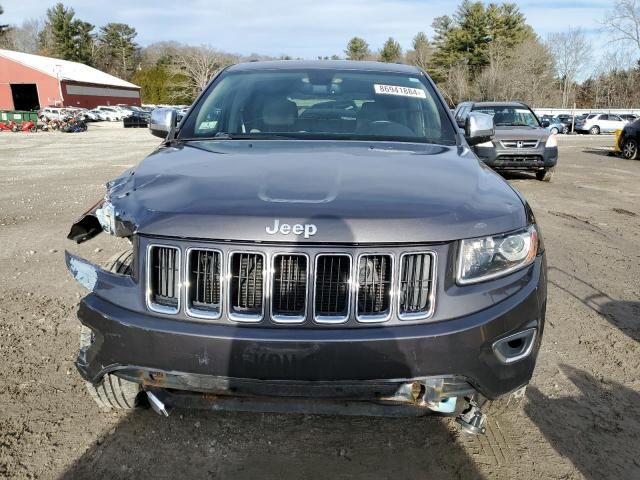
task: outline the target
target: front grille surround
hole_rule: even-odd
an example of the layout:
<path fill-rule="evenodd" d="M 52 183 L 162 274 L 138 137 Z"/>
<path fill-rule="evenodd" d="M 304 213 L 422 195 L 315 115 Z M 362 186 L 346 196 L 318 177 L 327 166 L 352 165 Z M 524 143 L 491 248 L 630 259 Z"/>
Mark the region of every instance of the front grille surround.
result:
<path fill-rule="evenodd" d="M 226 296 L 228 308 L 228 315 L 231 320 L 238 322 L 253 323 L 257 323 L 263 320 L 265 316 L 265 307 L 267 303 L 267 275 L 268 267 L 267 258 L 265 253 L 259 251 L 241 250 L 234 250 L 229 253 L 227 264 L 227 277 L 226 288 L 227 292 Z M 232 286 L 233 280 L 233 264 L 235 255 L 254 255 L 262 257 L 262 275 L 261 292 L 262 296 L 260 313 L 256 314 L 247 314 L 234 311 L 234 303 L 232 297 L 234 293 Z"/>
<path fill-rule="evenodd" d="M 352 255 L 342 252 L 329 253 L 321 253 L 316 255 L 315 260 L 313 279 L 314 285 L 313 314 L 313 319 L 315 323 L 322 324 L 340 324 L 348 321 L 351 315 L 351 310 L 353 302 L 353 295 L 354 291 L 353 284 L 353 260 Z M 346 298 L 347 296 L 346 312 L 342 315 L 325 315 L 318 312 L 316 301 L 318 296 L 317 287 L 317 283 L 319 267 L 318 266 L 320 259 L 328 257 L 345 257 L 349 263 L 349 274 L 347 282 L 347 287 Z"/>
<path fill-rule="evenodd" d="M 224 285 L 224 269 L 225 265 L 223 252 L 218 249 L 198 247 L 187 248 L 185 254 L 184 270 L 185 302 L 185 314 L 194 318 L 212 320 L 219 319 L 222 315 L 224 292 L 223 283 Z M 190 299 L 192 290 L 196 287 L 190 284 L 190 273 L 192 256 L 194 252 L 209 252 L 214 255 L 218 255 L 218 260 L 219 264 L 218 268 L 220 275 L 220 283 L 218 295 L 219 297 L 219 305 L 217 310 L 205 310 L 193 306 Z"/>
<path fill-rule="evenodd" d="M 450 247 L 439 245 L 431 246 L 406 245 L 379 246 L 369 249 L 365 246 L 339 246 L 259 245 L 226 245 L 221 242 L 209 242 L 151 238 L 147 240 L 141 236 L 142 258 L 146 260 L 143 266 L 144 303 L 147 309 L 161 315 L 173 316 L 185 321 L 227 324 L 244 324 L 272 327 L 310 328 L 317 326 L 349 328 L 382 325 L 395 325 L 419 323 L 432 317 L 435 311 L 438 267 L 437 253 L 441 253 Z M 400 302 L 400 285 L 403 256 L 413 254 L 429 254 L 431 259 L 429 310 L 418 314 L 403 314 Z M 390 263 L 391 285 L 384 284 L 390 298 L 389 309 L 382 314 L 371 313 L 371 308 L 362 306 L 363 298 L 358 302 L 360 290 L 360 265 L 362 258 L 369 256 L 386 256 Z M 287 311 L 280 316 L 273 296 L 277 294 L 276 275 L 276 262 L 281 262 L 281 256 L 303 256 L 306 260 L 305 291 L 305 308 L 301 307 L 300 290 L 295 309 L 301 313 Z M 262 272 L 262 304 L 255 303 L 256 310 L 234 311 L 233 289 L 237 297 L 237 281 L 233 284 L 232 266 L 235 257 L 235 270 L 239 270 L 237 254 L 251 254 L 260 256 Z M 191 289 L 195 288 L 195 259 L 193 251 L 210 251 L 219 255 L 220 271 L 219 304 L 213 305 L 213 312 L 205 304 L 204 312 L 190 307 L 189 301 L 197 299 Z M 150 287 L 157 285 L 157 280 L 151 280 L 153 266 L 152 255 L 153 248 L 173 248 L 176 253 L 176 263 L 179 267 L 175 276 L 178 306 L 172 303 L 170 307 L 154 303 Z M 323 315 L 320 303 L 316 306 L 316 296 L 320 295 L 321 278 L 316 284 L 319 262 L 326 256 L 342 256 L 349 262 L 342 276 L 327 274 L 325 287 L 329 285 L 328 278 L 341 279 L 340 302 L 347 301 L 338 305 L 339 315 Z M 331 302 L 325 299 L 324 304 L 330 313 L 334 313 L 335 289 L 333 289 Z M 241 310 L 252 304 L 240 303 Z M 194 270 L 190 277 L 189 269 L 192 265 Z"/>
<path fill-rule="evenodd" d="M 158 244 L 151 244 L 147 246 L 146 255 L 146 266 L 145 301 L 148 309 L 155 312 L 171 315 L 175 315 L 180 311 L 182 294 L 181 267 L 181 249 L 172 245 Z M 171 306 L 163 305 L 154 301 L 153 276 L 153 254 L 156 249 L 169 249 L 174 251 L 176 256 L 175 259 L 174 277 L 175 279 L 173 288 L 176 294 L 177 300 L 175 307 Z"/>
<path fill-rule="evenodd" d="M 290 324 L 302 323 L 306 320 L 308 307 L 309 297 L 310 270 L 311 262 L 309 255 L 301 252 L 280 252 L 272 255 L 271 269 L 269 273 L 270 278 L 268 282 L 269 286 L 268 295 L 270 297 L 271 317 L 275 323 Z M 301 315 L 288 315 L 277 312 L 276 303 L 276 288 L 275 288 L 277 272 L 277 260 L 282 257 L 294 257 L 296 256 L 305 258 L 306 265 L 304 279 L 305 283 L 304 296 L 304 307 Z"/>
<path fill-rule="evenodd" d="M 394 303 L 393 299 L 397 291 L 397 274 L 395 268 L 394 256 L 386 252 L 366 252 L 358 255 L 355 266 L 356 274 L 354 283 L 355 285 L 355 302 L 356 320 L 361 323 L 380 323 L 388 321 L 391 317 Z M 372 314 L 366 313 L 361 313 L 359 308 L 360 280 L 360 274 L 359 270 L 362 259 L 367 257 L 386 257 L 390 263 L 389 269 L 391 277 L 389 291 L 385 294 L 389 295 L 388 306 L 385 312 Z"/>
<path fill-rule="evenodd" d="M 435 291 L 437 287 L 437 256 L 436 252 L 427 250 L 428 251 L 408 251 L 400 254 L 398 271 L 396 277 L 398 284 L 396 293 L 397 307 L 397 315 L 400 320 L 412 321 L 417 320 L 424 320 L 429 318 L 433 315 L 435 308 Z M 413 255 L 426 255 L 430 256 L 429 289 L 428 296 L 429 308 L 424 311 L 414 313 L 402 312 L 402 297 L 400 291 L 403 272 L 404 258 Z"/>

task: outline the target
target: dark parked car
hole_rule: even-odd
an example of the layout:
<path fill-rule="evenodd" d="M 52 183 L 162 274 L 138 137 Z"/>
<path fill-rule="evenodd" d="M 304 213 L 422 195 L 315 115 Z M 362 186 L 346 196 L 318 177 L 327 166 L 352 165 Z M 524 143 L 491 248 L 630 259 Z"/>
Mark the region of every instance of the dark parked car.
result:
<path fill-rule="evenodd" d="M 629 122 L 633 122 L 637 120 L 639 118 L 638 115 L 634 114 L 620 114 L 619 116 L 624 120 L 625 120 Z"/>
<path fill-rule="evenodd" d="M 545 114 L 540 117 L 540 122 L 542 125 L 545 128 L 551 124 L 554 119 L 554 116 L 549 114 Z"/>
<path fill-rule="evenodd" d="M 142 111 L 133 110 L 130 115 L 122 119 L 124 128 L 138 128 L 142 127 L 147 128 L 150 120 L 150 113 Z"/>
<path fill-rule="evenodd" d="M 455 119 L 460 126 L 464 125 L 469 114 L 475 112 L 483 113 L 493 116 L 495 125 L 495 137 L 491 140 L 477 144 L 473 148 L 478 157 L 493 169 L 501 171 L 533 171 L 539 180 L 550 181 L 554 172 L 558 157 L 558 153 L 556 136 L 542 126 L 536 116 L 527 105 L 521 102 L 463 102 L 456 108 Z"/>
<path fill-rule="evenodd" d="M 624 158 L 634 160 L 639 158 L 640 154 L 639 150 L 640 146 L 640 119 L 630 123 L 629 123 L 623 128 L 618 140 L 618 144 L 621 153 Z"/>
<path fill-rule="evenodd" d="M 560 133 L 567 134 L 573 131 L 575 123 L 574 117 L 571 115 L 565 114 L 561 114 L 554 117 L 555 121 L 560 123 L 564 126 Z"/>
<path fill-rule="evenodd" d="M 80 301 L 78 316 L 83 326 L 76 365 L 97 402 L 104 407 L 132 408 L 143 394 L 155 410 L 167 416 L 172 406 L 293 412 L 420 415 L 432 412 L 454 415 L 467 432 L 484 433 L 485 413 L 521 399 L 535 365 L 545 323 L 547 280 L 544 248 L 538 225 L 525 199 L 475 156 L 468 146 L 489 141 L 494 132 L 492 116 L 471 111 L 460 131 L 433 82 L 416 67 L 396 64 L 338 61 L 249 62 L 222 70 L 208 86 L 178 126 L 174 109 L 157 109 L 151 114 L 150 131 L 164 140 L 157 150 L 135 167 L 108 183 L 105 198 L 72 225 L 68 238 L 82 243 L 102 232 L 131 240 L 131 246 L 104 269 L 68 252 L 65 257 L 70 272 L 90 293 Z"/>

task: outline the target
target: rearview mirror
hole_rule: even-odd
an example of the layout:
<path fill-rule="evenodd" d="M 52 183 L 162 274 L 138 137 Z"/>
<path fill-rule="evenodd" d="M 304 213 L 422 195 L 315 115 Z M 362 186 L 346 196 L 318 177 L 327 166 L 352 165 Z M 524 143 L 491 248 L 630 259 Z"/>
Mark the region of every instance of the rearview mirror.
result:
<path fill-rule="evenodd" d="M 176 126 L 177 112 L 171 108 L 158 108 L 152 111 L 149 126 L 150 133 L 155 136 L 162 138 L 166 138 L 168 133 Z"/>
<path fill-rule="evenodd" d="M 465 136 L 467 143 L 471 146 L 486 142 L 492 139 L 495 134 L 495 130 L 493 117 L 491 115 L 475 112 L 471 112 L 467 117 L 465 123 Z"/>

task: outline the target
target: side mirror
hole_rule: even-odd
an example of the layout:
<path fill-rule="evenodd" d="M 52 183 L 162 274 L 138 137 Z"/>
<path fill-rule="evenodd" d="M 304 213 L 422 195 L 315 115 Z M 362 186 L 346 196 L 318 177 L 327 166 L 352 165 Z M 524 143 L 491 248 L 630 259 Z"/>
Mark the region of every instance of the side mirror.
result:
<path fill-rule="evenodd" d="M 542 127 L 547 128 L 550 124 L 550 122 L 546 120 L 545 120 L 541 122 Z"/>
<path fill-rule="evenodd" d="M 465 123 L 465 136 L 467 143 L 471 146 L 486 142 L 491 140 L 495 134 L 495 130 L 493 117 L 491 115 L 475 112 L 471 112 L 467 117 Z"/>
<path fill-rule="evenodd" d="M 171 108 L 158 108 L 152 111 L 149 123 L 149 129 L 151 134 L 164 139 L 171 130 L 171 129 L 175 127 L 177 123 L 177 114 L 175 110 Z"/>

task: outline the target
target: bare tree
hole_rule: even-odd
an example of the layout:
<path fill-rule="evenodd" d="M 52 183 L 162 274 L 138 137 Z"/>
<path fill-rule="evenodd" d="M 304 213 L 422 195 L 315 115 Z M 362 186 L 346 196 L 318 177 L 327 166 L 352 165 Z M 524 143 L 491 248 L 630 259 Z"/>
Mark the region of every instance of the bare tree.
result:
<path fill-rule="evenodd" d="M 13 26 L 6 34 L 3 48 L 7 48 L 25 53 L 36 54 L 39 52 L 39 41 L 38 41 L 40 33 L 43 29 L 44 24 L 43 20 L 33 18 L 25 20 L 20 26 Z"/>
<path fill-rule="evenodd" d="M 576 29 L 570 29 L 565 32 L 552 34 L 548 38 L 547 45 L 554 58 L 557 76 L 559 77 L 561 84 L 561 92 L 562 96 L 561 103 L 562 108 L 566 108 L 570 105 L 572 97 L 574 93 L 577 79 L 580 74 L 589 63 L 589 57 L 591 53 L 590 45 L 582 29 L 578 28 Z"/>
<path fill-rule="evenodd" d="M 433 49 L 429 42 L 425 32 L 420 32 L 413 38 L 413 49 L 406 52 L 406 59 L 408 63 L 415 65 L 425 71 L 428 69 L 433 53 Z"/>
<path fill-rule="evenodd" d="M 469 99 L 471 91 L 470 84 L 470 71 L 468 63 L 463 60 L 450 68 L 447 74 L 447 77 L 444 84 L 438 85 L 451 105 L 455 105 L 460 102 Z"/>
<path fill-rule="evenodd" d="M 186 76 L 186 83 L 185 88 L 191 91 L 194 95 L 198 95 L 207 85 L 213 76 L 222 68 L 233 63 L 236 59 L 231 55 L 219 51 L 207 46 L 193 47 L 185 47 L 177 48 L 175 52 L 174 62 L 179 71 Z"/>
<path fill-rule="evenodd" d="M 630 43 L 640 51 L 640 1 L 636 0 L 615 0 L 614 5 L 604 19 L 603 22 L 604 28 L 614 34 L 613 42 L 619 42 Z"/>

